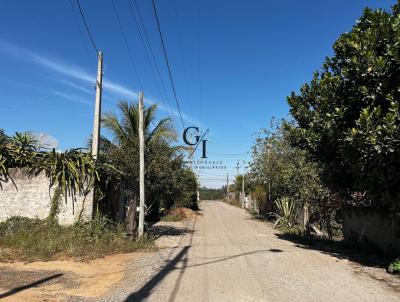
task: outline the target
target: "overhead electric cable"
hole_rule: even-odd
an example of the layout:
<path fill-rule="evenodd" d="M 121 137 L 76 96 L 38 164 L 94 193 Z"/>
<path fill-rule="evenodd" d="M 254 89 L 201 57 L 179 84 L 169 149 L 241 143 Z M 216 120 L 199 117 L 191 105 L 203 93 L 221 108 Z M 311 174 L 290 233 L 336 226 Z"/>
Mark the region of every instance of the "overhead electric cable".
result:
<path fill-rule="evenodd" d="M 147 31 L 142 18 L 139 7 L 137 4 L 136 0 L 134 0 L 136 10 L 139 16 L 142 27 L 139 24 L 134 11 L 133 6 L 130 0 L 127 0 L 129 5 L 132 17 L 133 17 L 134 23 L 138 32 L 141 43 L 145 51 L 146 57 L 149 63 L 150 68 L 156 84 L 157 88 L 159 92 L 160 98 L 169 116 L 177 125 L 176 120 L 173 114 L 171 114 L 170 109 L 169 99 L 166 91 L 165 86 L 160 73 L 151 45 L 148 38 Z M 146 38 L 147 46 L 146 44 L 142 34 L 142 29 Z M 153 66 L 154 65 L 158 75 L 158 79 L 155 73 Z M 150 51 L 153 61 L 150 58 L 149 50 Z"/>
<path fill-rule="evenodd" d="M 181 28 L 179 20 L 179 16 L 176 3 L 176 0 L 175 0 L 173 4 L 174 11 L 177 28 L 178 41 L 179 51 L 181 62 L 182 66 L 183 64 L 183 68 L 185 83 L 186 93 L 189 104 L 191 111 L 192 115 L 193 113 L 192 99 L 189 92 L 189 88 L 188 81 L 187 71 L 184 53 L 182 45 L 182 39 Z"/>
<path fill-rule="evenodd" d="M 87 23 L 82 9 L 80 5 L 79 0 L 76 0 L 81 16 L 86 29 L 89 37 L 91 41 L 93 47 L 96 52 L 97 57 L 99 54 L 98 48 L 97 48 Z"/>
<path fill-rule="evenodd" d="M 73 16 L 75 21 L 75 24 L 78 29 L 80 37 L 86 53 L 89 63 L 94 71 L 95 69 L 96 71 L 96 67 L 94 64 L 91 60 L 91 56 L 90 58 L 88 47 L 86 42 L 85 44 L 84 34 L 79 24 L 79 20 L 77 14 L 77 13 L 73 4 L 73 0 L 70 0 L 69 2 L 71 7 Z"/>
<path fill-rule="evenodd" d="M 248 155 L 248 153 L 247 152 L 241 153 L 219 153 L 207 152 L 212 155 L 223 156 L 237 156 Z"/>
<path fill-rule="evenodd" d="M 163 37 L 160 24 L 156 7 L 155 2 L 156 1 L 152 0 L 153 9 L 157 24 L 157 26 L 160 38 L 165 59 L 169 75 L 170 80 L 174 95 L 178 111 L 182 125 L 183 129 L 185 129 L 185 128 L 180 108 L 178 99 L 172 74 L 167 54 L 166 48 L 165 46 Z"/>
<path fill-rule="evenodd" d="M 127 38 L 124 31 L 122 24 L 117 11 L 114 0 L 111 0 L 112 4 L 115 16 L 116 16 L 121 32 L 123 37 L 124 43 L 128 52 L 131 64 L 133 68 L 135 74 L 139 82 L 139 84 L 141 88 L 142 91 L 143 89 L 143 85 L 139 74 L 137 69 L 133 55 L 128 43 Z"/>
<path fill-rule="evenodd" d="M 197 31 L 198 37 L 198 71 L 199 95 L 200 115 L 201 118 L 203 115 L 203 106 L 202 101 L 203 103 L 202 92 L 202 87 L 201 68 L 201 6 L 200 8 L 201 1 L 198 1 L 198 33 Z"/>

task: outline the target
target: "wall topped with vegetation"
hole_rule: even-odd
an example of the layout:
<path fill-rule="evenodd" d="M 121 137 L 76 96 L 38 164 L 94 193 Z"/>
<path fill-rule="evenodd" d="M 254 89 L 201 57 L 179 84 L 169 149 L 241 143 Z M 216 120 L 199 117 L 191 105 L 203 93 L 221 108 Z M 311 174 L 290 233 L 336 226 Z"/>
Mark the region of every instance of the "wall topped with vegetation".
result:
<path fill-rule="evenodd" d="M 52 208 L 57 214 L 58 222 L 63 225 L 70 225 L 79 220 L 77 219 L 86 220 L 91 219 L 93 208 L 93 194 L 89 194 L 85 196 L 82 194 L 77 194 L 73 197 L 70 195 L 63 196 L 57 200 L 53 198 L 55 194 L 56 187 L 51 187 L 49 178 L 42 172 L 36 175 L 27 175 L 26 169 L 9 169 L 9 179 L 2 183 L 2 190 L 0 190 L 0 221 L 4 221 L 9 218 L 15 216 L 19 216 L 33 218 L 45 219 L 49 216 Z M 53 202 L 58 203 L 53 205 Z"/>

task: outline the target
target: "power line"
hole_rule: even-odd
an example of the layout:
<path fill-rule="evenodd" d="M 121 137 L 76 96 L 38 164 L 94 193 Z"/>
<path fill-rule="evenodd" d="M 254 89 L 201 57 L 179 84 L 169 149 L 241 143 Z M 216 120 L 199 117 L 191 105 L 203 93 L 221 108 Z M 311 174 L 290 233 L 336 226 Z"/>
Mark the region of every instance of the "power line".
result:
<path fill-rule="evenodd" d="M 239 156 L 248 155 L 248 153 L 247 152 L 241 153 L 217 153 L 207 152 L 212 155 L 223 156 L 229 157 L 230 156 Z"/>
<path fill-rule="evenodd" d="M 181 28 L 179 20 L 179 16 L 176 3 L 176 0 L 175 0 L 173 4 L 174 11 L 177 28 L 178 40 L 179 52 L 181 60 L 182 66 L 183 64 L 183 69 L 185 81 L 185 85 L 187 98 L 191 109 L 191 113 L 193 114 L 192 98 L 189 92 L 189 87 L 188 82 L 187 71 L 184 54 L 182 44 Z"/>
<path fill-rule="evenodd" d="M 97 48 L 93 38 L 90 31 L 87 23 L 86 22 L 84 14 L 79 2 L 79 0 L 76 0 L 81 16 L 86 29 L 92 44 L 96 52 L 96 53 L 98 57 L 99 53 L 98 48 Z"/>
<path fill-rule="evenodd" d="M 165 44 L 164 46 L 164 41 L 159 20 L 155 2 L 156 1 L 152 0 L 153 9 L 155 17 L 157 22 L 157 26 L 162 46 L 163 50 L 164 56 L 168 70 L 170 80 L 174 95 L 178 111 L 182 125 L 183 129 L 185 129 L 183 120 L 181 112 L 177 95 L 174 82 L 173 79 L 171 70 L 167 54 Z"/>
<path fill-rule="evenodd" d="M 136 10 L 139 16 L 142 27 L 141 28 L 139 24 L 134 11 L 133 6 L 130 0 L 127 0 L 129 5 L 132 17 L 133 17 L 134 23 L 138 32 L 141 43 L 145 51 L 146 57 L 149 63 L 151 72 L 153 76 L 163 104 L 171 119 L 177 124 L 174 116 L 171 114 L 169 104 L 169 99 L 168 99 L 164 83 L 161 76 L 152 48 L 150 43 L 145 25 L 141 15 L 139 7 L 136 0 L 134 0 Z M 147 43 L 147 47 L 144 39 L 142 33 L 141 29 L 143 30 Z M 158 79 L 155 73 L 152 62 L 153 62 L 158 75 Z M 149 50 L 150 51 L 153 61 L 150 58 Z M 168 106 L 165 105 L 168 103 Z M 165 98 L 166 103 L 164 101 Z"/>
<path fill-rule="evenodd" d="M 198 1 L 198 33 L 197 31 L 198 37 L 198 65 L 199 93 L 200 116 L 201 117 L 203 116 L 202 111 L 203 111 L 202 96 L 202 91 L 201 64 L 201 9 L 200 4 L 201 6 L 201 1 Z"/>
<path fill-rule="evenodd" d="M 123 29 L 122 24 L 117 11 L 114 0 L 111 0 L 112 4 L 115 16 L 116 16 L 118 22 L 123 38 L 123 39 L 129 55 L 130 61 L 140 85 L 141 89 L 142 91 L 143 89 L 143 85 L 139 74 L 130 48 L 128 43 L 127 38 Z"/>
<path fill-rule="evenodd" d="M 70 0 L 69 2 L 71 7 L 73 16 L 75 21 L 75 24 L 79 32 L 80 37 L 86 53 L 89 63 L 93 69 L 94 70 L 96 70 L 96 67 L 91 60 L 88 48 L 87 43 L 85 43 L 84 34 L 79 24 L 79 20 L 77 15 L 76 12 L 75 8 L 73 4 L 73 0 Z"/>

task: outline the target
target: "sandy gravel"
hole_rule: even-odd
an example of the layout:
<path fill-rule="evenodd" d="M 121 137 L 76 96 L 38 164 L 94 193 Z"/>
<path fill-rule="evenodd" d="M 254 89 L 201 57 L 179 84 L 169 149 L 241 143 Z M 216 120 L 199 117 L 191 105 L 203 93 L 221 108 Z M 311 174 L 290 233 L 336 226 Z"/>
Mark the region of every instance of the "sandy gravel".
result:
<path fill-rule="evenodd" d="M 151 258 L 146 259 L 144 267 L 137 263 L 131 268 L 136 270 L 135 276 L 130 275 L 131 286 L 124 285 L 109 296 L 107 301 L 336 301 L 400 301 L 400 292 L 386 283 L 372 278 L 355 264 L 331 255 L 305 248 L 288 241 L 280 239 L 275 235 L 275 231 L 269 225 L 252 219 L 248 212 L 221 202 L 207 201 L 201 204 L 201 211 L 195 222 L 186 227 L 194 230 L 183 236 L 172 236 L 169 240 L 164 238 L 162 243 L 170 247 Z M 153 266 L 152 270 L 147 267 L 151 262 Z"/>

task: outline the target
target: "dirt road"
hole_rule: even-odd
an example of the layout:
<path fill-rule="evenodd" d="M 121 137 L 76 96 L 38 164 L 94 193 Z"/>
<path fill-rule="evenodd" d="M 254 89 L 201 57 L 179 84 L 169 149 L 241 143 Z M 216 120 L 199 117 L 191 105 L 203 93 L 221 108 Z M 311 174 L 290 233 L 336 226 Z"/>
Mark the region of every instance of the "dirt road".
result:
<path fill-rule="evenodd" d="M 400 301 L 400 293 L 384 283 L 370 278 L 367 274 L 358 272 L 349 261 L 299 246 L 291 242 L 277 238 L 273 229 L 266 224 L 252 219 L 250 215 L 243 210 L 220 202 L 206 201 L 201 204 L 201 211 L 192 227 L 193 231 L 182 237 L 160 269 L 128 296 L 127 301 L 299 301 Z"/>
<path fill-rule="evenodd" d="M 338 255 L 321 252 L 279 238 L 279 234 L 268 224 L 253 219 L 245 210 L 218 201 L 203 201 L 201 205 L 201 211 L 194 219 L 184 222 L 161 222 L 153 226 L 153 231 L 158 234 L 164 234 L 155 241 L 161 250 L 110 256 L 88 262 L 74 262 L 70 260 L 62 260 L 45 262 L 0 264 L 0 300 L 13 302 L 34 301 L 106 302 L 137 301 L 270 301 L 386 301 L 400 301 L 400 278 L 388 275 L 383 269 L 358 265 Z"/>

